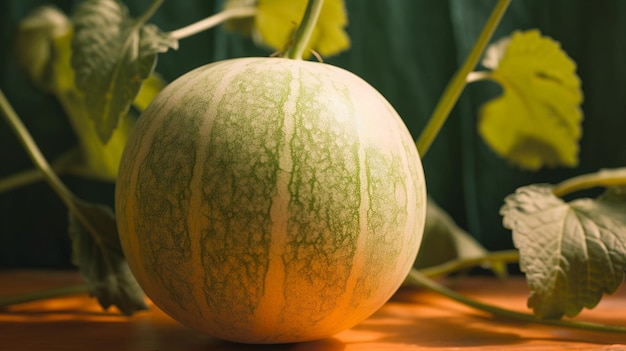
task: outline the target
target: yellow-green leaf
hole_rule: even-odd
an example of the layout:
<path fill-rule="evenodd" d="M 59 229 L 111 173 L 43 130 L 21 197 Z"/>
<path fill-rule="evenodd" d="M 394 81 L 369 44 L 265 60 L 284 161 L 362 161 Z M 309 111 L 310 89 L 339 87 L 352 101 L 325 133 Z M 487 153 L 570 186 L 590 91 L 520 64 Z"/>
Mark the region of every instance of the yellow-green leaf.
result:
<path fill-rule="evenodd" d="M 74 36 L 72 42 L 72 51 L 71 64 L 75 72 L 75 80 L 76 86 L 84 96 L 87 110 L 102 141 L 106 143 L 118 125 L 119 121 L 128 111 L 144 80 L 154 71 L 157 55 L 171 48 L 176 49 L 178 45 L 177 39 L 162 31 L 152 24 L 146 24 L 147 16 L 141 16 L 135 19 L 130 16 L 127 7 L 119 1 L 111 0 L 87 0 L 79 3 L 73 14 Z"/>
<path fill-rule="evenodd" d="M 240 19 L 229 22 L 227 28 L 243 31 L 250 30 L 253 38 L 257 43 L 277 51 L 282 51 L 287 47 L 305 12 L 307 0 L 257 0 L 257 13 L 253 20 L 254 25 L 250 26 L 250 22 Z M 350 44 L 349 38 L 344 28 L 347 24 L 347 17 L 343 0 L 325 0 L 318 21 L 304 55 L 308 57 L 313 50 L 326 57 L 334 55 L 349 48 Z M 225 9 L 240 6 L 251 6 L 255 2 L 248 0 L 228 0 L 225 5 Z"/>
<path fill-rule="evenodd" d="M 133 106 L 142 112 L 165 86 L 166 82 L 163 80 L 159 74 L 154 73 L 144 80 L 138 93 L 133 102 Z"/>
<path fill-rule="evenodd" d="M 84 96 L 76 87 L 74 81 L 74 71 L 70 65 L 71 54 L 72 30 L 68 35 L 56 38 L 53 44 L 57 55 L 52 67 L 54 72 L 56 87 L 53 92 L 61 104 L 76 134 L 84 164 L 90 172 L 99 175 L 102 179 L 115 180 L 120 160 L 129 133 L 136 119 L 128 114 L 120 118 L 118 128 L 114 130 L 108 142 L 104 143 L 99 137 L 95 125 L 92 121 L 88 112 Z"/>
<path fill-rule="evenodd" d="M 59 101 L 77 137 L 81 158 L 79 167 L 85 167 L 88 173 L 107 180 L 115 180 L 122 152 L 125 146 L 128 134 L 134 123 L 135 117 L 127 114 L 121 118 L 118 126 L 106 144 L 101 141 L 94 125 L 89 116 L 84 96 L 76 87 L 74 79 L 75 75 L 70 63 L 72 50 L 73 29 L 71 21 L 59 10 L 47 5 L 36 10 L 22 21 L 17 32 L 14 53 L 20 62 L 20 67 L 26 71 L 36 84 L 44 90 L 54 95 Z M 158 91 L 159 87 L 159 78 L 152 77 L 147 80 L 148 87 L 137 98 L 134 103 L 138 109 L 147 104 Z"/>
<path fill-rule="evenodd" d="M 486 142 L 493 150 L 510 162 L 524 169 L 535 170 L 545 166 L 564 166 L 573 167 L 578 164 L 578 142 L 581 136 L 581 122 L 583 117 L 580 105 L 583 100 L 580 81 L 576 73 L 576 65 L 561 48 L 558 42 L 541 35 L 536 29 L 523 32 L 515 32 L 511 37 L 492 45 L 488 50 L 483 65 L 493 70 L 485 77 L 499 83 L 503 89 L 502 95 L 484 104 L 480 110 L 479 131 Z"/>
<path fill-rule="evenodd" d="M 65 52 L 57 52 L 54 42 L 71 36 L 72 26 L 68 17 L 54 6 L 46 5 L 37 8 L 33 11 L 18 24 L 15 34 L 13 52 L 16 61 L 19 66 L 37 86 L 48 92 L 53 92 L 60 89 L 59 79 L 63 79 L 63 73 L 59 74 L 55 69 L 55 64 Z"/>

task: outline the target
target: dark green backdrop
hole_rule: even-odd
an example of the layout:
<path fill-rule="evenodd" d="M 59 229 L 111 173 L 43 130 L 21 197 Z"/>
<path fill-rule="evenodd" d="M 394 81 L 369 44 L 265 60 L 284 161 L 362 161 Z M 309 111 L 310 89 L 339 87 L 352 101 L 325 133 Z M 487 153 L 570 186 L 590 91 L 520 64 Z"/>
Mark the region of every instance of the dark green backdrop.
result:
<path fill-rule="evenodd" d="M 514 0 L 494 38 L 510 34 L 513 30 L 535 28 L 561 42 L 563 47 L 578 64 L 585 95 L 584 109 L 585 115 L 580 168 L 572 169 L 556 169 L 530 173 L 511 168 L 488 149 L 476 132 L 476 112 L 481 103 L 495 91 L 487 82 L 473 85 L 467 89 L 431 150 L 423 160 L 430 194 L 464 227 L 490 249 L 503 249 L 512 247 L 510 234 L 502 228 L 498 210 L 505 196 L 519 186 L 536 182 L 556 182 L 566 177 L 599 169 L 626 165 L 626 141 L 621 138 L 626 122 L 626 0 Z M 326 61 L 346 68 L 363 77 L 384 94 L 403 117 L 415 137 L 423 127 L 446 83 L 467 54 L 496 0 L 346 0 L 352 49 Z M 41 183 L 0 194 L 0 267 L 70 267 L 70 246 L 66 233 L 66 209 L 47 186 Z M 50 160 L 74 145 L 73 133 L 55 100 L 36 90 L 19 70 L 10 55 L 11 35 L 17 21 L 38 5 L 52 2 L 68 13 L 77 1 L 3 0 L 0 4 L 0 87 L 8 97 Z M 156 69 L 170 80 L 195 67 L 211 61 L 233 57 L 269 54 L 244 39 L 218 28 L 181 41 L 180 50 L 162 55 Z M 152 20 L 164 30 L 173 30 L 213 13 L 220 8 L 222 1 L 195 0 L 177 1 L 168 0 Z M 0 178 L 33 166 L 3 120 L 0 124 Z M 84 198 L 112 204 L 113 185 L 95 183 L 71 177 L 63 177 L 72 189 Z M 148 0 L 126 1 L 134 16 L 147 7 Z"/>

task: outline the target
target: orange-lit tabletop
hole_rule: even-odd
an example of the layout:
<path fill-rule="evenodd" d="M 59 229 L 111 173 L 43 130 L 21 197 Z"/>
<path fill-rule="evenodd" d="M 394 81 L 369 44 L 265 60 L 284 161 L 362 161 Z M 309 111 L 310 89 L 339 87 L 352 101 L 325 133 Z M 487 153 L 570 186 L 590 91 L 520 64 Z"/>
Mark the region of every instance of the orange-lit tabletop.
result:
<path fill-rule="evenodd" d="M 328 350 L 555 350 L 595 350 L 626 351 L 626 334 L 592 332 L 499 319 L 467 307 L 425 290 L 403 288 L 381 309 L 371 317 L 353 328 L 325 340 L 285 345 L 243 345 L 220 341 L 182 326 L 154 306 L 149 310 L 127 318 L 113 310 L 103 312 L 95 300 L 85 295 L 68 296 L 15 305 L 0 311 L 0 351 L 53 350 L 112 350 L 116 351 L 129 350 L 164 351 L 211 350 L 296 350 L 301 351 Z M 456 291 L 485 302 L 525 312 L 528 292 L 522 278 L 511 278 L 505 281 L 487 277 L 471 277 L 448 283 Z M 80 283 L 81 279 L 76 272 L 40 271 L 0 271 L 0 297 Z M 593 322 L 626 326 L 626 286 L 622 287 L 616 294 L 606 297 L 594 310 L 586 310 L 576 319 Z"/>

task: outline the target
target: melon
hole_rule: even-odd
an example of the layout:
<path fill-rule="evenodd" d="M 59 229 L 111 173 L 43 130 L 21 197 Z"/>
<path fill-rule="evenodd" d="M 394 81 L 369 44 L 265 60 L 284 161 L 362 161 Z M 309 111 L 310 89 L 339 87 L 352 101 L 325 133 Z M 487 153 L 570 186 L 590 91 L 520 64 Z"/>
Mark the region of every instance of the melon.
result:
<path fill-rule="evenodd" d="M 124 151 L 116 184 L 115 205 L 121 244 L 131 270 L 148 297 L 167 314 L 184 325 L 221 339 L 245 343 L 290 343 L 327 337 L 358 324 L 379 309 L 398 289 L 412 266 L 421 242 L 426 210 L 426 191 L 422 165 L 412 137 L 401 118 L 383 96 L 364 80 L 344 69 L 324 63 L 278 58 L 239 58 L 212 63 L 188 72 L 168 85 L 139 117 Z"/>

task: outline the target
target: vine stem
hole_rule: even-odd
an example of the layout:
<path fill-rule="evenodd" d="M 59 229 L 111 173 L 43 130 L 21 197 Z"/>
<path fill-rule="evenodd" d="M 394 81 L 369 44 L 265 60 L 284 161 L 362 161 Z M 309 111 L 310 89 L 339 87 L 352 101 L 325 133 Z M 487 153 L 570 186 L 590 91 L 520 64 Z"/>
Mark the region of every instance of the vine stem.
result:
<path fill-rule="evenodd" d="M 83 211 L 83 202 L 70 191 L 60 179 L 48 162 L 23 123 L 6 98 L 2 90 L 0 88 L 0 111 L 7 121 L 9 125 L 13 130 L 29 156 L 46 181 L 69 209 L 73 214 L 90 233 L 97 233 L 97 229 L 88 218 Z M 99 240 L 95 236 L 93 240 Z"/>
<path fill-rule="evenodd" d="M 579 321 L 548 319 L 540 319 L 532 314 L 524 313 L 506 309 L 492 305 L 483 303 L 465 296 L 450 289 L 425 276 L 416 269 L 412 269 L 407 278 L 407 283 L 430 290 L 460 303 L 479 310 L 487 312 L 495 316 L 499 316 L 520 321 L 532 323 L 587 330 L 588 331 L 594 331 L 618 333 L 626 333 L 626 327 L 614 326 L 588 322 Z"/>
<path fill-rule="evenodd" d="M 164 1 L 165 0 L 154 0 L 146 11 L 138 18 L 137 19 L 137 23 L 141 25 L 142 25 L 148 21 L 154 14 L 157 11 Z"/>
<path fill-rule="evenodd" d="M 420 274 L 430 278 L 444 276 L 466 268 L 470 268 L 488 263 L 515 263 L 519 262 L 519 252 L 516 250 L 504 250 L 502 251 L 490 252 L 485 255 L 476 257 L 451 260 L 435 266 L 419 269 Z"/>
<path fill-rule="evenodd" d="M 557 184 L 553 189 L 553 194 L 557 196 L 561 197 L 574 192 L 595 187 L 620 186 L 626 186 L 626 168 L 619 168 L 615 169 L 611 169 L 601 170 L 597 172 L 578 176 L 568 179 Z"/>
<path fill-rule="evenodd" d="M 462 67 L 457 71 L 445 90 L 427 124 L 425 128 L 420 135 L 416 143 L 418 151 L 423 156 L 428 150 L 447 119 L 452 109 L 458 100 L 467 82 L 467 77 L 475 68 L 483 52 L 490 40 L 502 17 L 512 0 L 498 0 L 498 1 L 482 31 Z"/>
<path fill-rule="evenodd" d="M 44 180 L 45 182 L 45 177 L 37 167 L 32 169 L 25 170 L 0 179 L 0 194 L 28 185 Z M 94 171 L 88 167 L 79 165 L 59 164 L 53 164 L 51 166 L 53 171 L 59 176 L 64 175 L 69 175 L 81 177 L 87 179 L 103 182 L 111 183 L 113 180 L 106 176 L 103 176 L 100 172 Z"/>
<path fill-rule="evenodd" d="M 209 17 L 176 30 L 169 32 L 170 36 L 177 40 L 179 40 L 196 34 L 214 27 L 230 19 L 253 17 L 257 12 L 257 7 L 237 7 L 224 10 Z"/>
<path fill-rule="evenodd" d="M 131 32 L 137 31 L 144 26 L 146 22 L 150 19 L 162 4 L 165 0 L 154 0 L 146 11 L 134 21 Z M 132 36 L 129 36 L 126 40 L 120 52 L 122 55 L 127 52 L 133 43 Z M 124 62 L 121 59 L 120 62 Z"/>
<path fill-rule="evenodd" d="M 0 298 L 0 309 L 5 308 L 11 305 L 19 304 L 51 298 L 85 293 L 89 292 L 88 286 L 85 284 L 78 284 L 69 286 L 58 288 L 35 292 Z"/>
<path fill-rule="evenodd" d="M 471 83 L 483 80 L 488 80 L 491 76 L 491 72 L 483 71 L 474 71 L 469 73 L 466 79 L 466 83 Z"/>
<path fill-rule="evenodd" d="M 60 197 L 67 207 L 73 210 L 77 210 L 74 197 L 70 190 L 65 186 L 53 170 L 45 158 L 43 154 L 22 122 L 6 98 L 1 89 L 0 92 L 0 110 L 10 126 L 14 131 L 27 152 L 32 161 L 43 175 L 45 179 Z"/>
<path fill-rule="evenodd" d="M 294 35 L 293 42 L 289 49 L 286 52 L 284 56 L 291 59 L 301 60 L 305 50 L 309 42 L 314 29 L 316 25 L 323 6 L 324 0 L 309 0 L 302 20 Z"/>
<path fill-rule="evenodd" d="M 0 194 L 23 186 L 37 182 L 43 179 L 42 173 L 36 168 L 20 172 L 16 174 L 0 179 Z"/>

